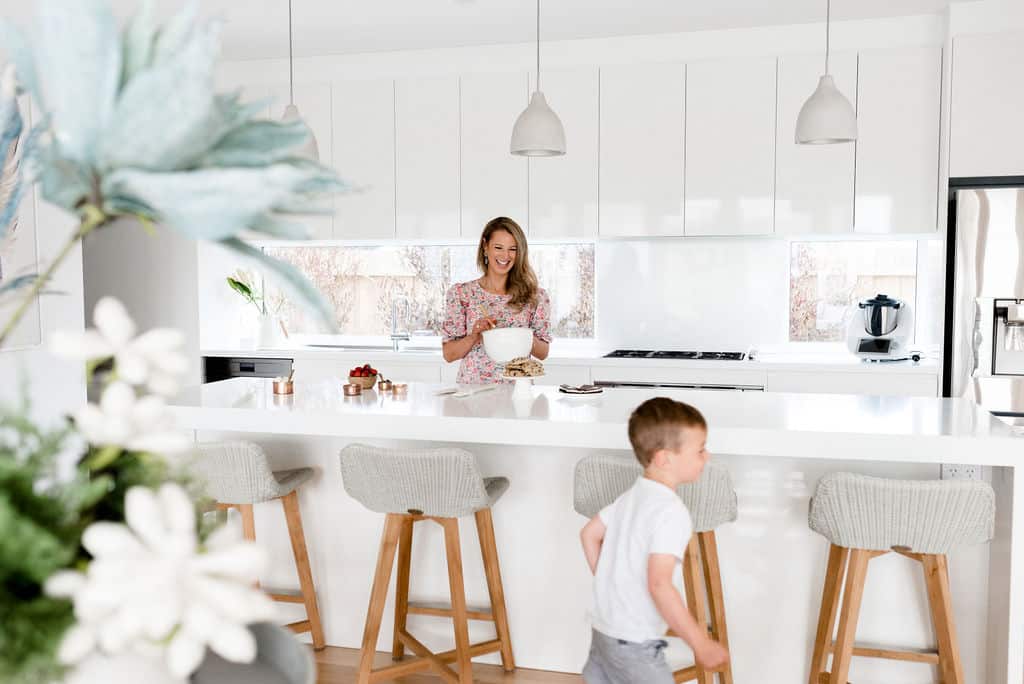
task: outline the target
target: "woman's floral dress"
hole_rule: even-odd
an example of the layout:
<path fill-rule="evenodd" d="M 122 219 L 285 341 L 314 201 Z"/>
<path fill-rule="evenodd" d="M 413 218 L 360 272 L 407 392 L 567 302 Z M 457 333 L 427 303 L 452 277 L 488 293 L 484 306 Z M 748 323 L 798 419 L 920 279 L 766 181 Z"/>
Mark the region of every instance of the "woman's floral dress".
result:
<path fill-rule="evenodd" d="M 508 304 L 511 295 L 500 295 L 486 292 L 477 280 L 453 285 L 446 295 L 445 319 L 442 329 L 442 338 L 446 342 L 463 338 L 471 331 L 478 320 L 491 316 L 497 320 L 497 327 L 530 327 L 538 340 L 550 343 L 550 298 L 543 289 L 538 289 L 535 304 L 525 305 L 521 311 L 514 311 Z M 489 384 L 503 381 L 501 375 L 502 369 L 485 353 L 482 340 L 477 342 L 462 360 L 457 378 L 458 384 Z"/>

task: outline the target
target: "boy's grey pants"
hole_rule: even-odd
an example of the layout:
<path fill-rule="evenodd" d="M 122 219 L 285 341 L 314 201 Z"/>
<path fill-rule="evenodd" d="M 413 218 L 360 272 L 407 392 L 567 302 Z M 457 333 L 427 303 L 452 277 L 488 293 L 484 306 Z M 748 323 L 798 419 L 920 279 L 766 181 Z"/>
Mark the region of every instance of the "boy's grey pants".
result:
<path fill-rule="evenodd" d="M 588 659 L 582 674 L 586 684 L 673 684 L 674 678 L 665 658 L 664 651 L 668 644 L 663 640 L 651 640 L 640 643 L 628 642 L 607 636 L 593 629 L 591 646 Z"/>

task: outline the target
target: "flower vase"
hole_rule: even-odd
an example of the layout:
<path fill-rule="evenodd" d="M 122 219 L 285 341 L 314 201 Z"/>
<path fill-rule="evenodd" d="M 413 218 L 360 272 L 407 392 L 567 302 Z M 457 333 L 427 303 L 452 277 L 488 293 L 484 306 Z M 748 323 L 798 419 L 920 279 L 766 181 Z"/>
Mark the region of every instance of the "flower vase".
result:
<path fill-rule="evenodd" d="M 97 653 L 89 656 L 66 674 L 62 684 L 94 684 L 98 682 L 145 682 L 145 684 L 187 684 L 189 678 L 179 678 L 171 674 L 161 653 L 148 655 L 130 651 L 115 655 L 108 655 Z"/>
<path fill-rule="evenodd" d="M 280 338 L 277 318 L 269 314 L 261 314 L 258 320 L 258 325 L 257 348 L 264 349 L 273 348 L 279 346 Z"/>

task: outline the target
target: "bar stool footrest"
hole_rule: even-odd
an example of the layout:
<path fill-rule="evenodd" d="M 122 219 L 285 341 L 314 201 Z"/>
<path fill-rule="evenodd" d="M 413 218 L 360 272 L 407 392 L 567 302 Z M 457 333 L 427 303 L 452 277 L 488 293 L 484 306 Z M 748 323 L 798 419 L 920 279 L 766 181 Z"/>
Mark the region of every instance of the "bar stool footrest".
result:
<path fill-rule="evenodd" d="M 296 589 L 287 589 L 271 588 L 263 587 L 264 591 L 275 601 L 288 603 L 303 604 L 305 600 L 300 590 Z"/>
<path fill-rule="evenodd" d="M 928 663 L 934 665 L 939 665 L 939 656 L 937 651 L 928 649 L 892 649 L 856 643 L 851 654 L 854 656 L 912 662 Z M 833 639 L 829 652 L 834 651 L 836 644 Z"/>
<path fill-rule="evenodd" d="M 448 681 L 457 682 L 457 679 L 448 679 L 454 676 L 454 671 L 446 666 L 457 659 L 457 653 L 454 649 L 439 653 L 432 653 L 419 641 L 405 630 L 400 630 L 397 635 L 404 645 L 417 655 L 415 659 L 402 661 L 396 664 L 372 670 L 369 678 L 371 683 L 379 681 L 389 681 L 393 679 L 426 670 L 438 671 L 442 678 Z M 469 645 L 470 658 L 501 651 L 501 642 L 497 639 Z"/>
<path fill-rule="evenodd" d="M 442 602 L 416 602 L 410 601 L 408 604 L 408 615 L 421 615 L 439 617 L 454 618 L 454 612 L 450 604 Z M 494 622 L 494 617 L 490 609 L 486 607 L 477 607 L 467 606 L 467 618 L 471 620 Z"/>
<path fill-rule="evenodd" d="M 310 632 L 312 628 L 309 620 L 302 620 L 284 625 L 294 633 L 298 634 L 301 633 Z"/>

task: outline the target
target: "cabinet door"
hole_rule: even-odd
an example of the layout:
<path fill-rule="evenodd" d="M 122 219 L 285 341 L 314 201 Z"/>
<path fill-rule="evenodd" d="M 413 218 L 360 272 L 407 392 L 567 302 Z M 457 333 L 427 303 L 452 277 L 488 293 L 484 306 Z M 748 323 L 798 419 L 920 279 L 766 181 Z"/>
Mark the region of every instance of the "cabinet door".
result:
<path fill-rule="evenodd" d="M 874 395 L 883 396 L 912 396 L 933 397 L 937 395 L 937 376 L 923 373 L 822 372 L 771 371 L 768 375 L 768 392 Z"/>
<path fill-rule="evenodd" d="M 399 238 L 456 238 L 460 236 L 459 89 L 458 76 L 398 80 L 395 85 L 396 205 L 396 233 Z"/>
<path fill-rule="evenodd" d="M 597 69 L 546 72 L 542 76 L 543 92 L 549 104 L 562 121 L 567 135 L 567 153 L 563 157 L 531 158 L 529 162 L 529 198 L 530 236 L 537 238 L 594 238 L 598 232 L 598 200 L 599 78 Z M 531 91 L 534 78 L 531 74 Z"/>
<path fill-rule="evenodd" d="M 601 236 L 654 236 L 683 234 L 684 166 L 684 146 L 686 102 L 686 68 L 680 64 L 602 67 L 600 71 L 600 131 L 599 170 L 600 186 L 599 229 Z"/>
<path fill-rule="evenodd" d="M 294 87 L 294 101 L 301 117 L 316 138 L 321 163 L 329 168 L 333 166 L 332 109 L 331 87 L 329 83 L 296 83 Z M 333 218 L 329 212 L 325 215 L 313 215 L 306 217 L 285 218 L 286 221 L 301 222 L 305 225 L 311 239 L 331 239 L 333 235 Z M 269 96 L 274 99 L 270 104 L 270 120 L 280 120 L 289 101 L 289 87 L 287 83 L 273 85 L 269 89 Z M 333 200 L 329 199 L 321 203 L 329 208 L 333 206 Z"/>
<path fill-rule="evenodd" d="M 510 217 L 526 229 L 528 225 L 527 204 L 528 163 L 526 158 L 512 155 L 510 151 L 510 140 L 515 119 L 527 104 L 527 73 L 504 74 L 474 74 L 461 77 L 461 223 L 463 237 L 477 238 L 488 220 L 498 216 Z"/>
<path fill-rule="evenodd" d="M 853 231 L 855 144 L 800 145 L 795 142 L 796 123 L 801 108 L 816 88 L 824 68 L 823 56 L 787 56 L 779 59 L 776 145 L 775 233 L 840 233 Z M 830 72 L 841 92 L 855 104 L 857 95 L 857 54 L 832 55 L 830 62 Z"/>
<path fill-rule="evenodd" d="M 335 197 L 335 239 L 389 239 L 395 237 L 395 173 L 394 82 L 389 80 L 335 82 L 333 86 L 334 161 L 342 180 L 355 187 L 353 191 Z"/>
<path fill-rule="evenodd" d="M 908 50 L 863 52 L 859 58 L 858 120 L 856 191 L 856 231 L 868 233 L 919 233 L 937 230 L 939 141 L 941 96 L 941 52 L 939 48 L 918 48 Z"/>
<path fill-rule="evenodd" d="M 950 177 L 1024 175 L 1024 89 L 1021 85 L 1021 75 L 1024 71 L 1024 32 L 990 35 L 969 35 L 956 37 L 953 42 L 951 100 Z"/>
<path fill-rule="evenodd" d="M 747 235 L 772 233 L 774 208 L 777 64 L 775 57 L 694 63 L 687 65 L 685 235 Z"/>

